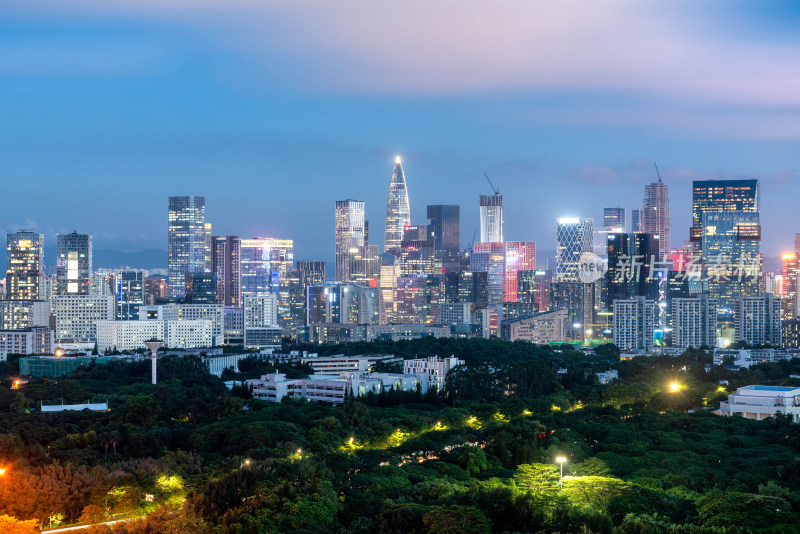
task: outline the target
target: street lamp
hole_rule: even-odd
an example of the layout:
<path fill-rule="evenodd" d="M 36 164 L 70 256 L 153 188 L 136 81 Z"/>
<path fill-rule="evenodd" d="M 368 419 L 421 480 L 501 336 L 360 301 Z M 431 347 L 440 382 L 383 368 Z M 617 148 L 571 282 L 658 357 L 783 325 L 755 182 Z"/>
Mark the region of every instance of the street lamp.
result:
<path fill-rule="evenodd" d="M 672 392 L 676 392 L 680 389 L 680 385 L 676 382 L 672 382 L 670 385 L 670 391 Z"/>
<path fill-rule="evenodd" d="M 250 459 L 245 459 L 240 465 L 240 469 L 242 469 L 245 465 L 249 466 L 251 462 Z"/>
<path fill-rule="evenodd" d="M 562 489 L 563 477 L 563 465 L 567 460 L 564 456 L 560 456 L 556 458 L 556 460 L 560 465 L 560 475 L 559 484 L 560 490 Z"/>
<path fill-rule="evenodd" d="M 0 467 L 0 476 L 4 476 L 6 472 L 6 468 L 4 467 Z"/>

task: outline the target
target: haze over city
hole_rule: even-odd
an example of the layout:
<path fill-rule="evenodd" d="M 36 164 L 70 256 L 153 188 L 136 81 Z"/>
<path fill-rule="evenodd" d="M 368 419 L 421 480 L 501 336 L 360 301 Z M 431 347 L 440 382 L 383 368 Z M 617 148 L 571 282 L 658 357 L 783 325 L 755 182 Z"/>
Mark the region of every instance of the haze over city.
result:
<path fill-rule="evenodd" d="M 99 2 L 79 0 L 66 6 L 56 2 L 5 2 L 0 8 L 2 75 L 0 170 L 4 178 L 3 226 L 9 232 L 32 227 L 54 245 L 55 233 L 76 230 L 94 234 L 96 249 L 126 250 L 166 249 L 165 197 L 176 194 L 205 195 L 215 234 L 293 238 L 296 257 L 333 260 L 333 201 L 348 198 L 366 200 L 367 220 L 382 221 L 394 155 L 403 155 L 413 222 L 424 222 L 426 204 L 461 204 L 463 245 L 478 226 L 477 195 L 491 192 L 482 175 L 486 171 L 506 198 L 506 239 L 538 241 L 540 251 L 555 249 L 555 220 L 562 216 L 600 217 L 602 206 L 640 207 L 642 186 L 655 180 L 654 160 L 671 190 L 674 245 L 689 238 L 691 179 L 754 178 L 761 180 L 763 253 L 771 258 L 793 247 L 793 230 L 785 227 L 797 195 L 798 83 L 795 61 L 800 49 L 795 26 L 799 11 L 789 2 L 610 2 L 542 4 L 460 2 L 456 11 L 448 3 L 408 2 L 391 8 L 364 1 L 321 5 L 311 2 Z M 37 195 L 25 194 L 35 182 Z"/>

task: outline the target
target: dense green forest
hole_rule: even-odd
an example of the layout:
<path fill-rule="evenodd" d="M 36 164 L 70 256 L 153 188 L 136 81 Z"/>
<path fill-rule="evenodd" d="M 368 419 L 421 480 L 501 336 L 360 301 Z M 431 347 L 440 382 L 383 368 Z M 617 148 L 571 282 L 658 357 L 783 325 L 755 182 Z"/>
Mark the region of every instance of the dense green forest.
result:
<path fill-rule="evenodd" d="M 800 384 L 788 375 L 800 372 L 800 360 L 761 365 L 751 370 L 731 371 L 719 366 L 705 371 L 712 358 L 704 352 L 620 362 L 617 349 L 609 344 L 588 355 L 566 346 L 553 348 L 491 340 L 428 339 L 313 348 L 318 353 L 387 353 L 405 357 L 454 354 L 468 362 L 450 373 L 445 391 L 428 393 L 391 391 L 347 401 L 336 407 L 294 400 L 272 405 L 251 398 L 247 387 L 226 388 L 222 381 L 208 374 L 198 357 L 165 356 L 159 360 L 159 385 L 149 385 L 149 362 L 119 362 L 82 368 L 68 378 L 30 381 L 17 391 L 9 388 L 17 369 L 14 357 L 0 367 L 0 524 L 9 532 L 30 532 L 34 525 L 96 523 L 127 517 L 131 521 L 91 527 L 92 533 L 428 533 L 486 532 L 667 533 L 796 532 L 800 527 L 800 426 L 780 417 L 760 422 L 711 414 L 728 392 L 747 384 Z M 35 409 L 40 401 L 82 402 L 108 399 L 108 412 L 41 413 Z M 226 377 L 243 379 L 275 370 L 253 359 Z M 620 380 L 600 386 L 593 373 L 618 368 Z M 300 377 L 308 368 L 280 368 Z M 566 459 L 560 477 L 558 457 Z"/>

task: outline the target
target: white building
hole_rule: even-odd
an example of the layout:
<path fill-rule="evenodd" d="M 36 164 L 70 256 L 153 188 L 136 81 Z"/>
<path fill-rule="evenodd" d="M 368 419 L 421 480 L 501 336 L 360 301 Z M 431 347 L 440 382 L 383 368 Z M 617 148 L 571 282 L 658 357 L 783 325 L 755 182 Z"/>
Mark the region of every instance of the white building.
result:
<path fill-rule="evenodd" d="M 0 331 L 0 355 L 13 354 L 52 354 L 54 349 L 55 344 L 54 333 L 49 327 L 43 326 L 34 326 L 26 328 L 11 330 L 4 330 Z"/>
<path fill-rule="evenodd" d="M 311 366 L 315 373 L 333 373 L 363 371 L 371 371 L 374 364 L 381 361 L 385 361 L 394 359 L 394 355 L 345 355 L 323 356 L 321 357 L 315 354 L 300 358 L 301 364 Z"/>
<path fill-rule="evenodd" d="M 607 384 L 617 379 L 618 379 L 618 370 L 609 370 L 605 372 L 594 373 L 598 377 L 598 382 L 602 385 Z"/>
<path fill-rule="evenodd" d="M 615 299 L 613 306 L 613 335 L 614 343 L 623 351 L 648 351 L 654 348 L 654 334 L 656 322 L 658 315 L 658 305 L 655 301 L 640 297 L 625 300 Z"/>
<path fill-rule="evenodd" d="M 173 348 L 187 348 L 210 347 L 214 346 L 215 337 L 213 331 L 213 323 L 209 320 L 169 320 L 165 322 L 165 334 L 164 343 L 166 347 Z"/>
<path fill-rule="evenodd" d="M 775 346 L 780 346 L 782 342 L 781 331 L 781 301 L 780 297 L 767 293 L 757 296 L 741 296 L 737 299 L 735 307 L 735 340 L 745 342 L 750 345 L 756 345 L 769 344 Z"/>
<path fill-rule="evenodd" d="M 772 348 L 756 349 L 724 349 L 716 348 L 713 353 L 713 359 L 714 365 L 722 365 L 726 359 L 733 358 L 733 366 L 739 368 L 743 367 L 746 368 L 763 363 L 773 363 L 800 357 L 800 353 L 795 350 L 790 351 L 778 350 Z"/>
<path fill-rule="evenodd" d="M 717 343 L 717 325 L 718 303 L 717 299 L 710 298 L 706 295 L 699 295 L 695 297 L 672 299 L 672 343 L 673 347 L 690 348 L 698 348 L 702 346 L 714 347 Z"/>
<path fill-rule="evenodd" d="M 451 337 L 451 331 L 449 327 L 418 324 L 359 325 L 355 324 L 329 323 L 314 323 L 309 326 L 309 341 L 313 343 L 343 343 L 363 341 L 373 341 L 377 339 L 389 339 L 393 341 L 404 339 L 413 339 L 425 337 Z"/>
<path fill-rule="evenodd" d="M 55 315 L 56 323 L 55 336 L 57 340 L 71 340 L 82 342 L 94 343 L 97 338 L 97 325 L 98 321 L 114 320 L 116 316 L 115 298 L 111 296 L 69 295 L 58 295 L 53 297 L 53 311 Z"/>
<path fill-rule="evenodd" d="M 215 304 L 169 304 L 165 305 L 149 305 L 140 307 L 140 320 L 152 319 L 156 319 L 164 321 L 178 321 L 187 320 L 191 321 L 200 320 L 207 320 L 211 322 L 213 336 L 222 336 L 224 332 L 224 306 Z"/>
<path fill-rule="evenodd" d="M 791 417 L 794 422 L 800 422 L 800 388 L 777 386 L 750 385 L 737 389 L 736 394 L 731 394 L 726 402 L 720 404 L 719 414 L 725 416 L 732 416 L 737 415 L 750 419 L 761 420 L 777 413 L 781 413 Z"/>
<path fill-rule="evenodd" d="M 127 351 L 145 348 L 144 341 L 154 338 L 163 340 L 165 335 L 165 326 L 164 321 L 156 320 L 133 320 L 131 321 L 98 321 L 97 328 L 97 339 L 98 349 L 105 352 L 115 349 L 122 351 Z"/>
<path fill-rule="evenodd" d="M 263 375 L 260 379 L 247 381 L 253 388 L 253 397 L 270 402 L 280 402 L 284 397 L 299 398 L 335 404 L 342 404 L 351 391 L 354 396 L 364 395 L 370 392 L 377 393 L 390 390 L 393 386 L 396 390 L 415 391 L 419 386 L 424 393 L 426 389 L 423 376 L 389 373 L 345 372 L 336 374 L 314 374 L 302 379 L 287 379 L 285 374 L 273 374 Z"/>
<path fill-rule="evenodd" d="M 418 359 L 404 360 L 403 373 L 409 375 L 421 375 L 428 378 L 424 389 L 434 385 L 440 392 L 443 389 L 448 372 L 456 366 L 464 364 L 464 360 L 460 360 L 452 356 L 447 358 L 440 358 L 436 356 L 423 359 Z"/>

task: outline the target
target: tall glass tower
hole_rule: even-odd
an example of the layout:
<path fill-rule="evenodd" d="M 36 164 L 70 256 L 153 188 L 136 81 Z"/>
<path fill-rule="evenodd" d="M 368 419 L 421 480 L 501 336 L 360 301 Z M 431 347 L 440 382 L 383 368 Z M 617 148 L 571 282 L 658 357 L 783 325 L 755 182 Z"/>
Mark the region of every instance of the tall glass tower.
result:
<path fill-rule="evenodd" d="M 169 220 L 168 230 L 169 276 L 169 298 L 174 301 L 182 300 L 185 296 L 185 273 L 204 272 L 206 263 L 205 196 L 172 196 L 168 198 Z"/>
<path fill-rule="evenodd" d="M 56 267 L 57 281 L 56 294 L 61 295 L 90 295 L 92 272 L 92 236 L 87 234 L 80 234 L 74 232 L 69 234 L 57 234 L 57 260 Z"/>
<path fill-rule="evenodd" d="M 386 213 L 385 234 L 384 251 L 395 255 L 399 254 L 400 244 L 403 238 L 403 234 L 404 228 L 410 224 L 410 211 L 408 193 L 403 169 L 401 163 L 401 159 L 398 155 L 395 160 L 395 164 L 392 174 L 388 196 Z"/>
<path fill-rule="evenodd" d="M 593 251 L 593 218 L 559 218 L 557 225 L 557 261 L 556 282 L 580 283 L 579 272 L 579 265 L 581 253 Z"/>
<path fill-rule="evenodd" d="M 690 233 L 695 262 L 702 262 L 705 282 L 704 287 L 711 296 L 718 299 L 721 320 L 725 321 L 724 315 L 732 316 L 736 300 L 741 296 L 756 296 L 759 292 L 760 260 L 760 204 L 758 179 L 746 180 L 713 180 L 693 182 L 693 222 Z"/>
<path fill-rule="evenodd" d="M 480 242 L 485 243 L 503 243 L 503 196 L 496 192 L 494 195 L 480 195 Z"/>
<path fill-rule="evenodd" d="M 365 245 L 365 205 L 364 201 L 350 199 L 342 201 L 336 201 L 335 210 L 335 256 L 336 260 L 335 271 L 335 277 L 336 281 L 348 283 L 352 280 L 351 267 L 353 256 L 358 255 Z M 397 246 L 399 247 L 399 240 Z"/>

